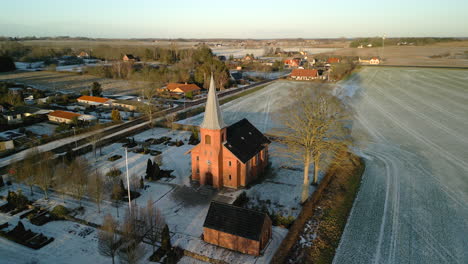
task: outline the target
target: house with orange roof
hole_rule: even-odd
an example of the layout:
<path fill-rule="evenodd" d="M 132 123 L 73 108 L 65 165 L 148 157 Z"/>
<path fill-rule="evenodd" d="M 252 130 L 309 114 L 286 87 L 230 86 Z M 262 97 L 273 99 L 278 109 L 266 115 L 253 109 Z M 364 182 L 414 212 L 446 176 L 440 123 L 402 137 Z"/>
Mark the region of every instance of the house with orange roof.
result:
<path fill-rule="evenodd" d="M 98 105 L 111 106 L 113 100 L 108 98 L 93 96 L 89 96 L 85 95 L 78 98 L 77 97 L 77 102 L 82 104 L 98 106 Z"/>
<path fill-rule="evenodd" d="M 50 112 L 48 115 L 48 117 L 49 121 L 57 123 L 64 123 L 69 124 L 73 123 L 74 118 L 79 119 L 77 118 L 81 116 L 80 114 L 66 111 L 56 110 L 57 111 Z"/>
<path fill-rule="evenodd" d="M 369 60 L 369 64 L 377 65 L 380 64 L 380 59 L 376 57 L 374 57 Z"/>
<path fill-rule="evenodd" d="M 335 57 L 330 57 L 332 58 L 328 58 L 327 63 L 331 64 L 336 63 L 340 63 L 341 60 L 340 59 Z"/>
<path fill-rule="evenodd" d="M 314 80 L 319 79 L 319 74 L 317 70 L 315 69 L 295 69 L 291 72 L 290 77 L 291 79 L 296 80 Z"/>
<path fill-rule="evenodd" d="M 172 93 L 180 94 L 184 94 L 186 95 L 191 92 L 193 96 L 194 95 L 198 94 L 201 92 L 201 88 L 196 85 L 197 84 L 179 83 L 168 83 L 166 87 L 167 90 Z"/>
<path fill-rule="evenodd" d="M 288 59 L 284 60 L 284 64 L 287 66 L 292 67 L 290 68 L 295 67 L 296 67 L 300 66 L 301 60 L 300 58 L 295 58 L 291 59 Z"/>

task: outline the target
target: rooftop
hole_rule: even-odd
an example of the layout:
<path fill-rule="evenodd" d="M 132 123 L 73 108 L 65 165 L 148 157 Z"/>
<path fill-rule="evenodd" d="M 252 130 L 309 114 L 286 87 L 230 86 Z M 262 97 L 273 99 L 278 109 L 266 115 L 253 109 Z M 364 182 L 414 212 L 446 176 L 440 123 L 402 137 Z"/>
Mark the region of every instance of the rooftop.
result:
<path fill-rule="evenodd" d="M 80 117 L 81 115 L 76 113 L 65 111 L 57 110 L 47 114 L 50 116 L 52 116 L 66 119 L 70 119 L 70 120 L 74 118 L 75 117 Z"/>
<path fill-rule="evenodd" d="M 94 96 L 88 96 L 84 95 L 86 96 L 82 96 L 76 99 L 79 100 L 88 101 L 100 103 L 104 103 L 112 99 L 100 97 Z"/>
<path fill-rule="evenodd" d="M 245 118 L 231 125 L 227 129 L 227 141 L 224 145 L 227 149 L 233 153 L 238 159 L 244 163 L 248 161 L 263 149 L 264 149 L 265 145 L 272 142 L 267 138 L 254 126 Z"/>
<path fill-rule="evenodd" d="M 257 241 L 260 240 L 262 229 L 267 215 L 256 211 L 235 206 L 228 204 L 213 201 L 210 205 L 203 227 L 212 229 L 238 236 Z"/>
<path fill-rule="evenodd" d="M 315 69 L 294 69 L 291 73 L 290 75 L 293 76 L 310 77 L 314 77 L 318 76 L 318 71 Z"/>

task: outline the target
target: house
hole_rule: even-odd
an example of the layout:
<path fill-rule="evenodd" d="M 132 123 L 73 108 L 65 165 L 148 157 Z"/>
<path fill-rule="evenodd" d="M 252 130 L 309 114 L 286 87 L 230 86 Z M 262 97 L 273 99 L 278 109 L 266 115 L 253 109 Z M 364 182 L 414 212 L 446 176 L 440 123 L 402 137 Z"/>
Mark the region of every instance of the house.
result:
<path fill-rule="evenodd" d="M 369 64 L 377 65 L 381 63 L 380 62 L 379 58 L 375 57 L 374 57 L 369 60 Z"/>
<path fill-rule="evenodd" d="M 217 188 L 227 187 L 236 189 L 245 186 L 257 178 L 263 171 L 268 163 L 268 146 L 271 142 L 245 118 L 229 126 L 224 123 L 216 94 L 216 90 L 213 77 L 212 75 L 206 105 L 204 119 L 200 127 L 200 136 L 201 142 L 196 146 L 190 150 L 192 163 L 192 172 L 191 179 L 195 181 L 199 181 L 201 185 L 211 185 Z"/>
<path fill-rule="evenodd" d="M 241 60 L 246 61 L 254 61 L 255 59 L 253 55 L 248 55 L 248 54 Z"/>
<path fill-rule="evenodd" d="M 130 100 L 113 100 L 112 105 L 113 106 L 122 108 L 126 109 L 130 111 L 136 111 L 138 108 L 139 107 L 143 105 L 141 102 Z"/>
<path fill-rule="evenodd" d="M 10 139 L 11 140 L 7 140 L 0 138 L 0 151 L 4 151 L 12 149 L 14 149 L 14 141 Z"/>
<path fill-rule="evenodd" d="M 77 102 L 82 104 L 98 106 L 100 105 L 109 106 L 111 105 L 113 100 L 108 98 L 93 96 L 82 96 L 78 98 L 77 97 Z"/>
<path fill-rule="evenodd" d="M 90 56 L 87 52 L 83 51 L 82 51 L 76 56 L 79 58 L 89 58 Z"/>
<path fill-rule="evenodd" d="M 202 89 L 195 84 L 179 83 L 168 83 L 166 87 L 167 90 L 172 93 L 183 94 L 187 95 L 187 94 L 191 92 L 193 96 L 194 95 L 199 94 L 201 90 Z"/>
<path fill-rule="evenodd" d="M 296 80 L 314 80 L 319 78 L 319 75 L 317 70 L 315 69 L 295 69 L 291 72 L 290 77 L 291 79 Z"/>
<path fill-rule="evenodd" d="M 369 64 L 370 62 L 370 60 L 362 59 L 359 57 L 358 62 L 361 64 Z"/>
<path fill-rule="evenodd" d="M 262 213 L 252 210 L 214 201 L 210 205 L 208 212 L 203 225 L 203 240 L 208 243 L 233 250 L 252 255 L 259 256 L 270 240 L 272 235 L 272 221 L 266 213 Z"/>
<path fill-rule="evenodd" d="M 16 107 L 12 107 L 9 111 L 2 112 L 2 116 L 7 120 L 8 124 L 15 124 L 22 123 L 24 117 L 31 116 L 35 114 L 36 112 L 40 110 L 39 108 L 27 106 L 20 106 Z"/>
<path fill-rule="evenodd" d="M 136 61 L 140 61 L 139 57 L 136 57 L 131 54 L 125 54 L 123 57 L 123 61 L 130 61 L 134 62 Z"/>
<path fill-rule="evenodd" d="M 284 64 L 287 66 L 292 67 L 296 67 L 300 66 L 301 61 L 302 60 L 298 58 L 294 58 L 292 59 L 288 59 L 284 60 Z"/>
<path fill-rule="evenodd" d="M 69 124 L 73 123 L 75 117 L 76 118 L 78 119 L 81 115 L 80 114 L 66 111 L 56 110 L 57 111 L 50 112 L 48 115 L 48 117 L 49 121 L 57 123 L 62 123 Z"/>
<path fill-rule="evenodd" d="M 339 58 L 331 57 L 332 58 L 328 58 L 327 63 L 331 64 L 336 63 L 340 63 L 340 59 Z"/>

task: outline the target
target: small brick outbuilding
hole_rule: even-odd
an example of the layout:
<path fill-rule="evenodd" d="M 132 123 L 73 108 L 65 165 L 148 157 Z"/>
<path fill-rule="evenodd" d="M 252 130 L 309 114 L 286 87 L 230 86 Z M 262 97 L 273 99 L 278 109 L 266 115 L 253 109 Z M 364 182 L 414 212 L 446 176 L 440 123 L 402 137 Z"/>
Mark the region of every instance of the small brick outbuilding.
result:
<path fill-rule="evenodd" d="M 271 238 L 272 230 L 272 223 L 267 214 L 219 202 L 213 201 L 211 204 L 203 226 L 204 230 L 203 234 L 203 238 L 205 242 L 247 254 L 258 256 L 266 246 Z"/>

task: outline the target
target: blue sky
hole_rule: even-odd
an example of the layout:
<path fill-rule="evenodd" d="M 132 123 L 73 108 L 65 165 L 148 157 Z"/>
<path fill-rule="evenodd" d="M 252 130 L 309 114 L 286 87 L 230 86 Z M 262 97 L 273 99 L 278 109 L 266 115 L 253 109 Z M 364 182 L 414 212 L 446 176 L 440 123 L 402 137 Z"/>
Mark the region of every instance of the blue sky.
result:
<path fill-rule="evenodd" d="M 1 13 L 0 20 L 0 36 L 58 36 L 62 35 L 75 36 L 122 38 L 141 38 L 146 37 L 161 38 L 281 38 L 301 37 L 306 38 L 355 37 L 377 36 L 385 33 L 391 37 L 407 36 L 468 37 L 468 0 L 395 0 L 391 1 L 383 0 L 320 0 L 279 0 L 230 0 L 196 0 L 81 0 L 77 1 L 57 0 L 0 0 Z"/>

